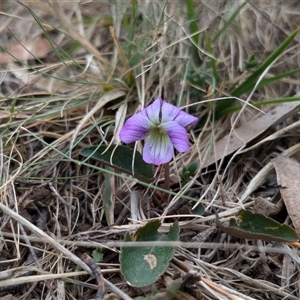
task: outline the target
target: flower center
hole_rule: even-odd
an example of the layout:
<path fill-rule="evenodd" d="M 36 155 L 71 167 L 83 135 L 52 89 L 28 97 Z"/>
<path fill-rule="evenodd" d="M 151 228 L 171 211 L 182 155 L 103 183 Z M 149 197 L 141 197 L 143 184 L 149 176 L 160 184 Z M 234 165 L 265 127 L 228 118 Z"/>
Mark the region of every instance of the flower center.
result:
<path fill-rule="evenodd" d="M 150 135 L 152 135 L 158 138 L 158 137 L 165 136 L 166 134 L 166 132 L 164 128 L 161 127 L 163 126 L 157 125 L 155 126 L 153 126 L 150 130 Z"/>

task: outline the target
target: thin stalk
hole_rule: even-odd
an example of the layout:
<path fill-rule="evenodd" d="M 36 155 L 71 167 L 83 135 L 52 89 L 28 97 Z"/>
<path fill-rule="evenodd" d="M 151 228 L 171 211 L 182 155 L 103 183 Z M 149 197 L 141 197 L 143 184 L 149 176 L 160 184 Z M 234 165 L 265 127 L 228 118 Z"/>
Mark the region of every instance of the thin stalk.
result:
<path fill-rule="evenodd" d="M 169 163 L 165 163 L 167 164 L 164 164 L 164 175 L 165 179 L 164 182 L 164 186 L 165 190 L 170 190 L 170 178 Z M 170 197 L 170 196 L 167 192 L 163 197 L 166 201 L 167 203 L 168 201 Z"/>

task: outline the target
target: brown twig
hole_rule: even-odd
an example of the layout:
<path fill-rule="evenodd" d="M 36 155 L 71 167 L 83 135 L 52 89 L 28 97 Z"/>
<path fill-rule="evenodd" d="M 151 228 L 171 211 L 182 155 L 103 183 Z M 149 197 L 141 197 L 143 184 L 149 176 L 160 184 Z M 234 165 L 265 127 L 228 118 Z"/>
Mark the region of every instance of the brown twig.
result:
<path fill-rule="evenodd" d="M 81 255 L 81 257 L 84 262 L 89 266 L 93 274 L 96 279 L 98 287 L 96 295 L 94 299 L 97 300 L 101 300 L 103 299 L 105 294 L 105 290 L 104 279 L 100 268 L 90 256 L 85 253 Z"/>

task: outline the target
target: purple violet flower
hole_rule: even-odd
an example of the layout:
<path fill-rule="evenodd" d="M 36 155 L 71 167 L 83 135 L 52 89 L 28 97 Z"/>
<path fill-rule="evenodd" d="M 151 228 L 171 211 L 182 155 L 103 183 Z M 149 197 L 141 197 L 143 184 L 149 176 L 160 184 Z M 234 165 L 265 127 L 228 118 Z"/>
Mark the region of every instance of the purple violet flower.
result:
<path fill-rule="evenodd" d="M 161 98 L 157 98 L 154 102 L 127 120 L 122 128 L 120 132 L 120 139 L 127 144 L 140 140 L 145 139 L 145 143 L 143 151 L 143 158 L 145 162 L 157 165 L 163 164 L 168 162 L 172 159 L 174 152 L 174 147 L 179 152 L 188 152 L 190 149 L 188 135 L 185 126 L 191 125 L 197 122 L 198 118 L 184 112 L 175 106 L 168 103 Z"/>

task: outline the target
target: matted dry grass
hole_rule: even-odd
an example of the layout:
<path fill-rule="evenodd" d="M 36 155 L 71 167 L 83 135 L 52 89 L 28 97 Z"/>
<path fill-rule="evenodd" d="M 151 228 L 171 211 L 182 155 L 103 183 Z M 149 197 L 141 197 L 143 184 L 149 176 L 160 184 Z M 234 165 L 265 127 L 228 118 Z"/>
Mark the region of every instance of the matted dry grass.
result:
<path fill-rule="evenodd" d="M 164 187 L 164 171 L 158 167 L 156 179 L 152 186 L 147 187 L 129 177 L 104 168 L 99 162 L 85 159 L 79 155 L 80 149 L 101 143 L 108 145 L 119 142 L 117 132 L 125 119 L 160 95 L 202 119 L 211 113 L 210 106 L 218 98 L 228 96 L 231 87 L 242 81 L 248 73 L 244 64 L 253 55 L 261 62 L 298 26 L 300 4 L 296 1 L 249 1 L 215 43 L 213 53 L 222 80 L 216 87 L 209 73 L 210 61 L 205 35 L 213 37 L 240 5 L 241 1 L 204 1 L 195 3 L 199 21 L 199 36 L 198 53 L 202 60 L 201 70 L 191 56 L 192 41 L 184 1 L 156 2 L 139 0 L 137 18 L 132 22 L 131 2 L 122 1 L 46 2 L 38 1 L 1 2 L 0 38 L 2 50 L 0 54 L 1 72 L 0 123 L 0 204 L 1 216 L 0 299 L 11 294 L 11 299 L 102 299 L 103 279 L 105 284 L 105 299 L 129 299 L 148 295 L 149 299 L 213 299 L 299 299 L 299 255 L 284 244 L 268 244 L 262 241 L 237 239 L 219 231 L 215 225 L 216 214 L 222 218 L 230 217 L 243 208 L 253 208 L 255 196 L 279 198 L 278 189 L 272 177 L 268 178 L 263 187 L 242 204 L 238 200 L 253 177 L 278 153 L 298 143 L 299 129 L 295 128 L 276 140 L 267 142 L 230 160 L 226 157 L 222 168 L 216 163 L 204 168 L 216 142 L 229 132 L 233 123 L 240 126 L 260 112 L 253 109 L 225 116 L 213 122 L 211 117 L 191 130 L 192 153 L 177 155 L 170 165 L 171 188 L 176 194 L 168 203 L 162 200 L 161 192 L 154 187 Z M 178 220 L 181 230 L 174 257 L 166 273 L 152 287 L 141 289 L 130 287 L 120 274 L 118 256 L 125 233 L 136 229 L 154 218 L 162 219 L 162 231 L 166 231 L 174 220 Z M 297 74 L 272 85 L 258 90 L 252 95 L 251 101 L 260 101 L 294 95 L 298 91 L 299 79 Z M 299 36 L 269 70 L 266 76 L 283 73 L 299 65 Z M 180 184 L 180 173 L 183 167 L 195 161 L 199 164 L 197 171 L 186 187 Z M 111 199 L 115 202 L 111 216 L 115 221 L 108 227 L 104 207 L 106 184 L 110 184 Z M 200 200 L 206 209 L 203 216 L 190 215 L 193 204 L 181 198 L 182 194 Z M 255 139 L 255 143 L 284 127 L 299 120 L 295 114 Z M 103 277 L 95 278 L 96 266 L 86 255 L 92 256 L 92 250 L 101 249 L 103 256 L 100 266 Z M 186 276 L 184 283 L 177 295 L 171 295 L 167 288 L 175 278 Z M 140 219 L 135 221 L 136 212 L 129 210 L 133 192 L 139 198 L 138 207 Z M 199 74 L 203 79 L 203 86 L 195 86 L 188 77 Z M 290 222 L 284 211 L 278 218 L 282 222 Z M 156 288 L 160 294 L 149 296 Z M 274 247 L 266 252 L 264 246 Z M 31 51 L 33 58 L 25 48 Z"/>

